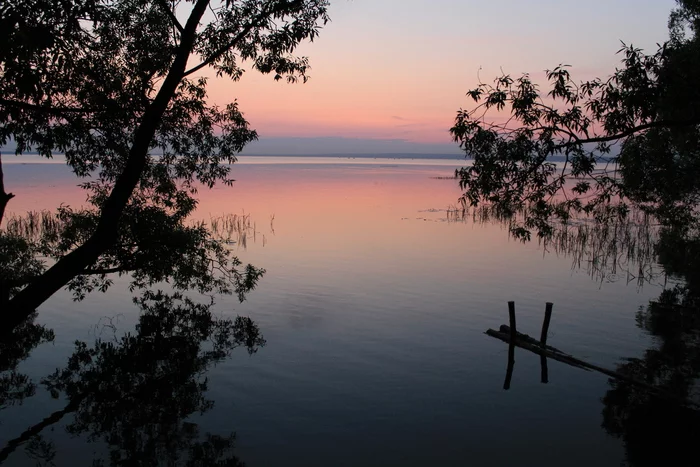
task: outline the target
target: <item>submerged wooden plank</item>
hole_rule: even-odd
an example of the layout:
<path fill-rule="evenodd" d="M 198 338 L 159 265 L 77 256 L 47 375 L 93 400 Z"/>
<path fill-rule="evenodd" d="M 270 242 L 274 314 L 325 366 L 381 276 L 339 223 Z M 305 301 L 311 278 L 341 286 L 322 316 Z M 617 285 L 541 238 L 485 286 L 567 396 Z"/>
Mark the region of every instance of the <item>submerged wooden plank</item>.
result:
<path fill-rule="evenodd" d="M 582 361 L 549 346 L 541 347 L 538 341 L 527 335 L 517 333 L 514 345 L 537 354 L 559 361 L 563 363 L 590 371 L 586 366 L 581 364 Z M 511 344 L 510 332 L 505 332 L 488 329 L 485 334 Z M 510 331 L 510 327 L 503 325 L 501 329 L 507 328 Z"/>

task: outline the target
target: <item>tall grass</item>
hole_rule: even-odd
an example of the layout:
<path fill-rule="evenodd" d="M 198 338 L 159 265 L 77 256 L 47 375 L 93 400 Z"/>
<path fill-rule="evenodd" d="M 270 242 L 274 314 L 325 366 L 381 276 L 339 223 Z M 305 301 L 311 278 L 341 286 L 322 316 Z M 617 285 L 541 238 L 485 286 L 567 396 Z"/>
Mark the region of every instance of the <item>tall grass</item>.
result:
<path fill-rule="evenodd" d="M 3 231 L 8 234 L 22 237 L 29 241 L 38 242 L 43 238 L 51 237 L 56 238 L 60 236 L 65 226 L 65 220 L 60 218 L 55 212 L 44 210 L 40 211 L 30 211 L 23 215 L 13 214 L 5 218 Z M 250 214 L 228 214 L 211 218 L 208 227 L 212 236 L 217 240 L 246 249 L 249 241 L 256 242 L 260 237 L 264 247 L 267 241 L 267 237 L 257 230 L 256 223 L 252 221 Z M 270 229 L 274 234 L 274 215 L 270 221 Z"/>
<path fill-rule="evenodd" d="M 56 213 L 45 210 L 40 211 L 30 211 L 23 215 L 19 215 L 13 214 L 6 218 L 5 229 L 6 233 L 11 235 L 20 236 L 33 241 L 37 241 L 45 234 L 55 235 L 59 234 L 63 226 L 63 222 L 59 218 Z"/>
<path fill-rule="evenodd" d="M 257 242 L 259 236 L 261 236 L 263 246 L 265 246 L 267 240 L 265 235 L 260 233 L 257 229 L 256 223 L 251 220 L 251 214 L 227 214 L 220 216 L 210 217 L 209 226 L 211 232 L 217 239 L 226 243 L 233 244 L 245 249 L 251 239 L 253 243 Z M 270 226 L 272 230 L 273 215 Z"/>

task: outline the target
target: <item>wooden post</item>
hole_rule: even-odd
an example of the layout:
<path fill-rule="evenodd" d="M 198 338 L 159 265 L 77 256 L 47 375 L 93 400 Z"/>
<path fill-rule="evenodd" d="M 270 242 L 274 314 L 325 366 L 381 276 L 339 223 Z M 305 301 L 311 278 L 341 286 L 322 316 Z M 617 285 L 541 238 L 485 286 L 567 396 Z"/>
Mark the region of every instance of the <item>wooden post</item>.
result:
<path fill-rule="evenodd" d="M 509 313 L 510 329 L 510 334 L 512 342 L 514 342 L 516 338 L 517 334 L 516 328 L 515 307 L 515 301 L 509 301 L 508 304 Z"/>
<path fill-rule="evenodd" d="M 550 323 L 552 314 L 553 304 L 554 303 L 548 302 L 546 304 L 545 317 L 543 322 L 540 341 L 542 346 L 544 347 L 546 346 L 548 330 Z"/>
<path fill-rule="evenodd" d="M 541 383 L 546 384 L 548 383 L 548 370 L 547 357 L 542 354 L 540 355 L 541 373 Z"/>
<path fill-rule="evenodd" d="M 515 348 L 513 341 L 509 345 L 509 353 L 507 370 L 503 388 L 505 390 L 509 390 L 513 373 L 514 367 L 514 346 Z"/>
<path fill-rule="evenodd" d="M 543 349 L 545 349 L 547 340 L 548 330 L 550 324 L 551 318 L 552 313 L 553 303 L 547 301 L 546 306 L 545 315 L 542 327 L 541 334 L 540 343 Z M 541 370 L 541 383 L 546 384 L 548 383 L 548 373 L 547 358 L 544 354 L 540 354 Z"/>
<path fill-rule="evenodd" d="M 508 364 L 505 382 L 504 383 L 504 390 L 508 390 L 510 387 L 514 366 L 514 361 L 515 343 L 517 334 L 515 316 L 515 305 L 514 301 L 509 301 L 508 303 L 510 327 L 510 338 L 508 354 Z"/>

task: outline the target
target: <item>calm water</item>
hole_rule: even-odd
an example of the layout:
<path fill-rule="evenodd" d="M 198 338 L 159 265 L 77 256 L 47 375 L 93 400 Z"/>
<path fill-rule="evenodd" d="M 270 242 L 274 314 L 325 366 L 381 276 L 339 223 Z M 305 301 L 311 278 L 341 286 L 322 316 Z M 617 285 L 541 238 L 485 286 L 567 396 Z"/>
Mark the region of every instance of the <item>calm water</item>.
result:
<path fill-rule="evenodd" d="M 421 466 L 425 465 L 618 466 L 626 455 L 622 443 L 602 429 L 602 398 L 610 387 L 606 377 L 550 361 L 548 385 L 540 383 L 540 358 L 518 349 L 511 390 L 502 390 L 508 346 L 483 334 L 508 320 L 506 301 L 515 300 L 519 330 L 538 336 L 546 301 L 555 302 L 549 344 L 610 369 L 628 357 L 639 357 L 654 343 L 635 326 L 635 311 L 660 295 L 660 286 L 637 287 L 624 281 L 594 280 L 584 271 L 572 267 L 571 258 L 544 253 L 535 242 L 524 245 L 511 239 L 502 225 L 446 222 L 444 209 L 456 202 L 460 193 L 455 181 L 434 178 L 449 176 L 460 161 L 409 161 L 362 159 L 245 159 L 234 168 L 235 185 L 202 192 L 197 216 L 203 219 L 231 212 L 250 214 L 257 232 L 238 253 L 242 259 L 268 270 L 258 289 L 242 305 L 230 297 L 218 297 L 216 308 L 223 316 L 248 315 L 259 325 L 268 344 L 251 356 L 241 349 L 209 370 L 206 397 L 214 402 L 213 409 L 187 417 L 203 433 L 227 435 L 236 431 L 236 453 L 248 466 Z M 38 320 L 56 331 L 56 342 L 39 347 L 19 368 L 37 380 L 65 365 L 76 339 L 88 341 L 116 332 L 103 326 L 107 322 L 117 325 L 116 334 L 132 331 L 138 315 L 123 277 L 105 294 L 95 293 L 77 304 L 64 292 L 41 307 Z M 10 206 L 13 212 L 83 203 L 84 195 L 61 164 L 5 164 L 7 187 L 17 195 Z M 73 421 L 70 413 L 41 433 L 57 446 L 56 465 L 89 465 L 95 457 L 105 457 L 104 437 L 73 436 L 64 429 Z M 64 406 L 41 389 L 22 405 L 0 410 L 0 446 Z M 8 456 L 7 465 L 36 465 L 24 445 Z"/>

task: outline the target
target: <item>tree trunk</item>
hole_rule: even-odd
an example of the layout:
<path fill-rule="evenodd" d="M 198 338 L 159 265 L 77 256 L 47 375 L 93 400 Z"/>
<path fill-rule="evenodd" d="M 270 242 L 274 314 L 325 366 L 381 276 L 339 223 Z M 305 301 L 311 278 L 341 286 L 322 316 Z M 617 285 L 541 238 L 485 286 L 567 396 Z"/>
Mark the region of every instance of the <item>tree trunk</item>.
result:
<path fill-rule="evenodd" d="M 2 157 L 0 152 L 0 227 L 4 218 L 4 214 L 8 203 L 14 196 L 14 194 L 5 192 L 4 175 L 2 165 Z M 2 271 L 0 269 L 0 311 L 4 310 L 9 300 L 9 286 L 6 280 L 7 275 Z M 1 264 L 0 268 L 2 268 Z"/>
<path fill-rule="evenodd" d="M 6 193 L 4 183 L 4 175 L 2 165 L 2 157 L 0 153 L 0 226 L 3 220 L 6 207 L 8 203 L 15 195 L 11 193 Z"/>
<path fill-rule="evenodd" d="M 5 193 L 4 190 L 0 192 L 0 224 L 2 223 L 7 205 L 9 202 L 15 195 L 11 193 Z M 1 173 L 0 176 L 2 176 Z"/>
<path fill-rule="evenodd" d="M 121 215 L 139 182 L 147 163 L 149 147 L 164 113 L 184 75 L 188 59 L 193 48 L 197 28 L 210 0 L 198 0 L 195 5 L 184 29 L 177 53 L 166 78 L 155 99 L 143 114 L 140 124 L 136 132 L 124 170 L 117 179 L 110 195 L 103 206 L 100 219 L 96 230 L 86 242 L 59 260 L 47 271 L 14 296 L 6 305 L 0 318 L 2 326 L 0 337 L 21 323 L 43 303 L 97 260 L 101 254 L 115 242 Z"/>

